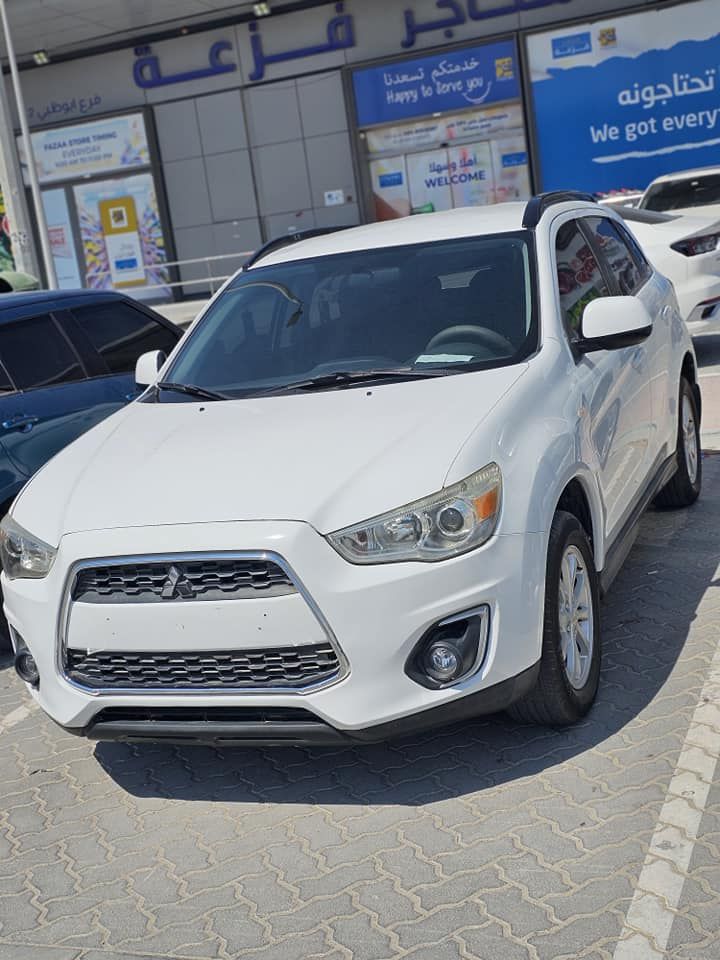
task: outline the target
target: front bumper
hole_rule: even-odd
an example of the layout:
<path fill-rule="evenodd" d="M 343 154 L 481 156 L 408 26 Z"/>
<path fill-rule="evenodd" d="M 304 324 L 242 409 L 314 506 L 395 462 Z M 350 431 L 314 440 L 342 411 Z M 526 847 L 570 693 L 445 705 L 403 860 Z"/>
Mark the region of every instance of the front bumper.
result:
<path fill-rule="evenodd" d="M 215 708 L 165 709 L 161 707 L 125 709 L 108 708 L 95 715 L 85 729 L 65 728 L 68 732 L 96 740 L 130 742 L 160 742 L 197 745 L 256 745 L 281 744 L 325 745 L 373 743 L 434 728 L 502 710 L 531 690 L 538 678 L 539 662 L 517 676 L 443 704 L 392 721 L 356 729 L 339 729 L 304 709 L 287 710 L 268 708 Z"/>
<path fill-rule="evenodd" d="M 298 522 L 230 522 L 108 530 L 71 534 L 63 538 L 53 569 L 45 580 L 3 581 L 6 614 L 13 630 L 20 634 L 38 664 L 41 685 L 30 693 L 56 722 L 71 731 L 106 739 L 134 737 L 202 741 L 302 741 L 380 739 L 420 724 L 448 722 L 461 714 L 497 711 L 522 694 L 540 655 L 546 547 L 545 534 L 498 536 L 473 553 L 437 564 L 411 563 L 359 566 L 346 563 L 310 525 Z M 68 645 L 107 651 L 242 649 L 264 644 L 306 643 L 329 631 L 340 653 L 343 668 L 333 680 L 317 689 L 191 690 L 85 690 L 70 682 L 63 672 L 61 652 L 66 621 L 65 597 L 69 573 L 86 559 L 246 550 L 268 551 L 283 558 L 301 581 L 307 604 L 299 596 L 201 603 L 97 605 L 69 623 Z M 440 691 L 424 688 L 405 674 L 406 660 L 418 640 L 436 621 L 482 605 L 490 607 L 488 650 L 476 674 Z M 231 711 L 304 711 L 294 732 L 292 713 L 280 720 L 281 728 L 266 714 L 259 728 L 248 715 Z M 205 712 L 198 728 L 193 718 L 192 710 Z"/>

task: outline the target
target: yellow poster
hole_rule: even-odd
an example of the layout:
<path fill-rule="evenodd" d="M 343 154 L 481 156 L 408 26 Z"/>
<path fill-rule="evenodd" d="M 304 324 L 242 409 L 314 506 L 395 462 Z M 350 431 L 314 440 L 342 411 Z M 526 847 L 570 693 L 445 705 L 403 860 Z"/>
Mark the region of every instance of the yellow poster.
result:
<path fill-rule="evenodd" d="M 130 196 L 101 200 L 99 204 L 100 219 L 110 267 L 110 273 L 113 286 L 117 287 L 141 285 L 145 282 L 145 272 L 135 199 Z"/>

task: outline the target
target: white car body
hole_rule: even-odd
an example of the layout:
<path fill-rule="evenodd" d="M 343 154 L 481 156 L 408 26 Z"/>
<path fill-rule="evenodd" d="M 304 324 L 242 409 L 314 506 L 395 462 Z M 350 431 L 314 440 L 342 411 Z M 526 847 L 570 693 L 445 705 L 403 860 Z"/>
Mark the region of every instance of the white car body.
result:
<path fill-rule="evenodd" d="M 595 565 L 607 584 L 624 558 L 639 514 L 676 467 L 680 375 L 695 381 L 695 356 L 670 283 L 652 270 L 635 298 L 653 321 L 650 335 L 630 346 L 578 355 L 570 346 L 561 317 L 554 252 L 556 232 L 571 219 L 602 215 L 622 224 L 617 214 L 581 200 L 550 203 L 527 233 L 537 252 L 535 308 L 539 314 L 539 346 L 522 362 L 455 375 L 303 394 L 255 396 L 221 402 L 133 403 L 64 450 L 32 479 L 12 507 L 11 520 L 58 550 L 48 574 L 35 579 L 1 577 L 5 609 L 16 647 L 23 642 L 37 663 L 40 680 L 29 692 L 56 722 L 77 733 L 99 737 L 204 739 L 192 710 L 216 717 L 210 739 L 283 739 L 282 724 L 298 739 L 322 739 L 313 733 L 366 740 L 502 708 L 533 687 L 541 657 L 548 538 L 555 510 L 570 490 L 584 500 Z M 439 562 L 350 563 L 327 539 L 331 533 L 433 494 L 490 465 L 500 465 L 503 499 L 492 536 L 478 548 Z M 175 686 L 112 690 L 76 682 L 68 674 L 68 651 L 141 656 L 149 650 L 201 657 L 203 651 L 273 650 L 289 646 L 330 646 L 338 657 L 335 674 L 299 689 L 274 688 L 262 683 L 242 689 L 191 689 Z M 275 562 L 292 581 L 291 593 L 193 604 L 175 596 L 172 581 L 166 602 L 79 602 L 73 592 L 78 572 L 88 567 L 235 555 Z M 302 259 L 522 231 L 525 203 L 439 213 L 356 228 L 277 249 L 250 268 L 285 267 Z M 404 669 L 418 641 L 437 623 L 481 609 L 488 642 L 472 671 L 458 682 L 433 690 L 416 682 Z M 217 708 L 247 712 L 244 734 L 218 720 Z M 162 370 L 167 371 L 206 320 L 201 315 Z"/>
<path fill-rule="evenodd" d="M 712 215 L 692 208 L 685 212 L 655 213 L 641 209 L 616 208 L 640 243 L 648 257 L 657 269 L 672 281 L 678 300 L 680 311 L 692 336 L 720 333 L 720 205 Z M 691 255 L 681 252 L 687 242 L 698 237 L 716 237 L 714 248 Z"/>

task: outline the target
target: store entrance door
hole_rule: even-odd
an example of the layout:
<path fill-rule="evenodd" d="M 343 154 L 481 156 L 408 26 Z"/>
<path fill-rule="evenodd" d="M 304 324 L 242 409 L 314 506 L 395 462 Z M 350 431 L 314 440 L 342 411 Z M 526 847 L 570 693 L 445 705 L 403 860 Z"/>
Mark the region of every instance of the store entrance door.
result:
<path fill-rule="evenodd" d="M 32 133 L 32 141 L 36 168 L 41 185 L 51 247 L 60 289 L 70 289 L 81 287 L 122 290 L 141 300 L 169 299 L 171 290 L 165 237 L 144 114 L 138 113 Z"/>
<path fill-rule="evenodd" d="M 515 41 L 508 39 L 455 49 L 433 55 L 392 61 L 352 71 L 359 144 L 364 155 L 366 212 L 378 220 L 467 206 L 475 206 L 529 198 L 531 191 L 522 91 Z"/>

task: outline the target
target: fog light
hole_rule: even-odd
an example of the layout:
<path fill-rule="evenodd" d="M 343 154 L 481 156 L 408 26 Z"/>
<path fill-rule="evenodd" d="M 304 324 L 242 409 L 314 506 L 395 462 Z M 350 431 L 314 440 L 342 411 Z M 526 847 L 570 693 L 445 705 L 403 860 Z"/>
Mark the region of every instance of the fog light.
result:
<path fill-rule="evenodd" d="M 490 612 L 488 606 L 483 605 L 440 621 L 428 629 L 415 646 L 406 663 L 405 670 L 407 675 L 416 682 L 431 689 L 440 689 L 470 677 L 480 669 L 485 658 L 487 648 Z"/>
<path fill-rule="evenodd" d="M 440 641 L 431 644 L 425 654 L 425 668 L 428 675 L 439 682 L 444 683 L 456 678 L 462 671 L 462 658 L 458 649 L 452 644 Z"/>
<path fill-rule="evenodd" d="M 39 686 L 40 677 L 38 668 L 35 660 L 20 635 L 15 632 L 15 648 L 16 650 L 14 664 L 16 672 L 23 681 L 36 688 Z"/>

